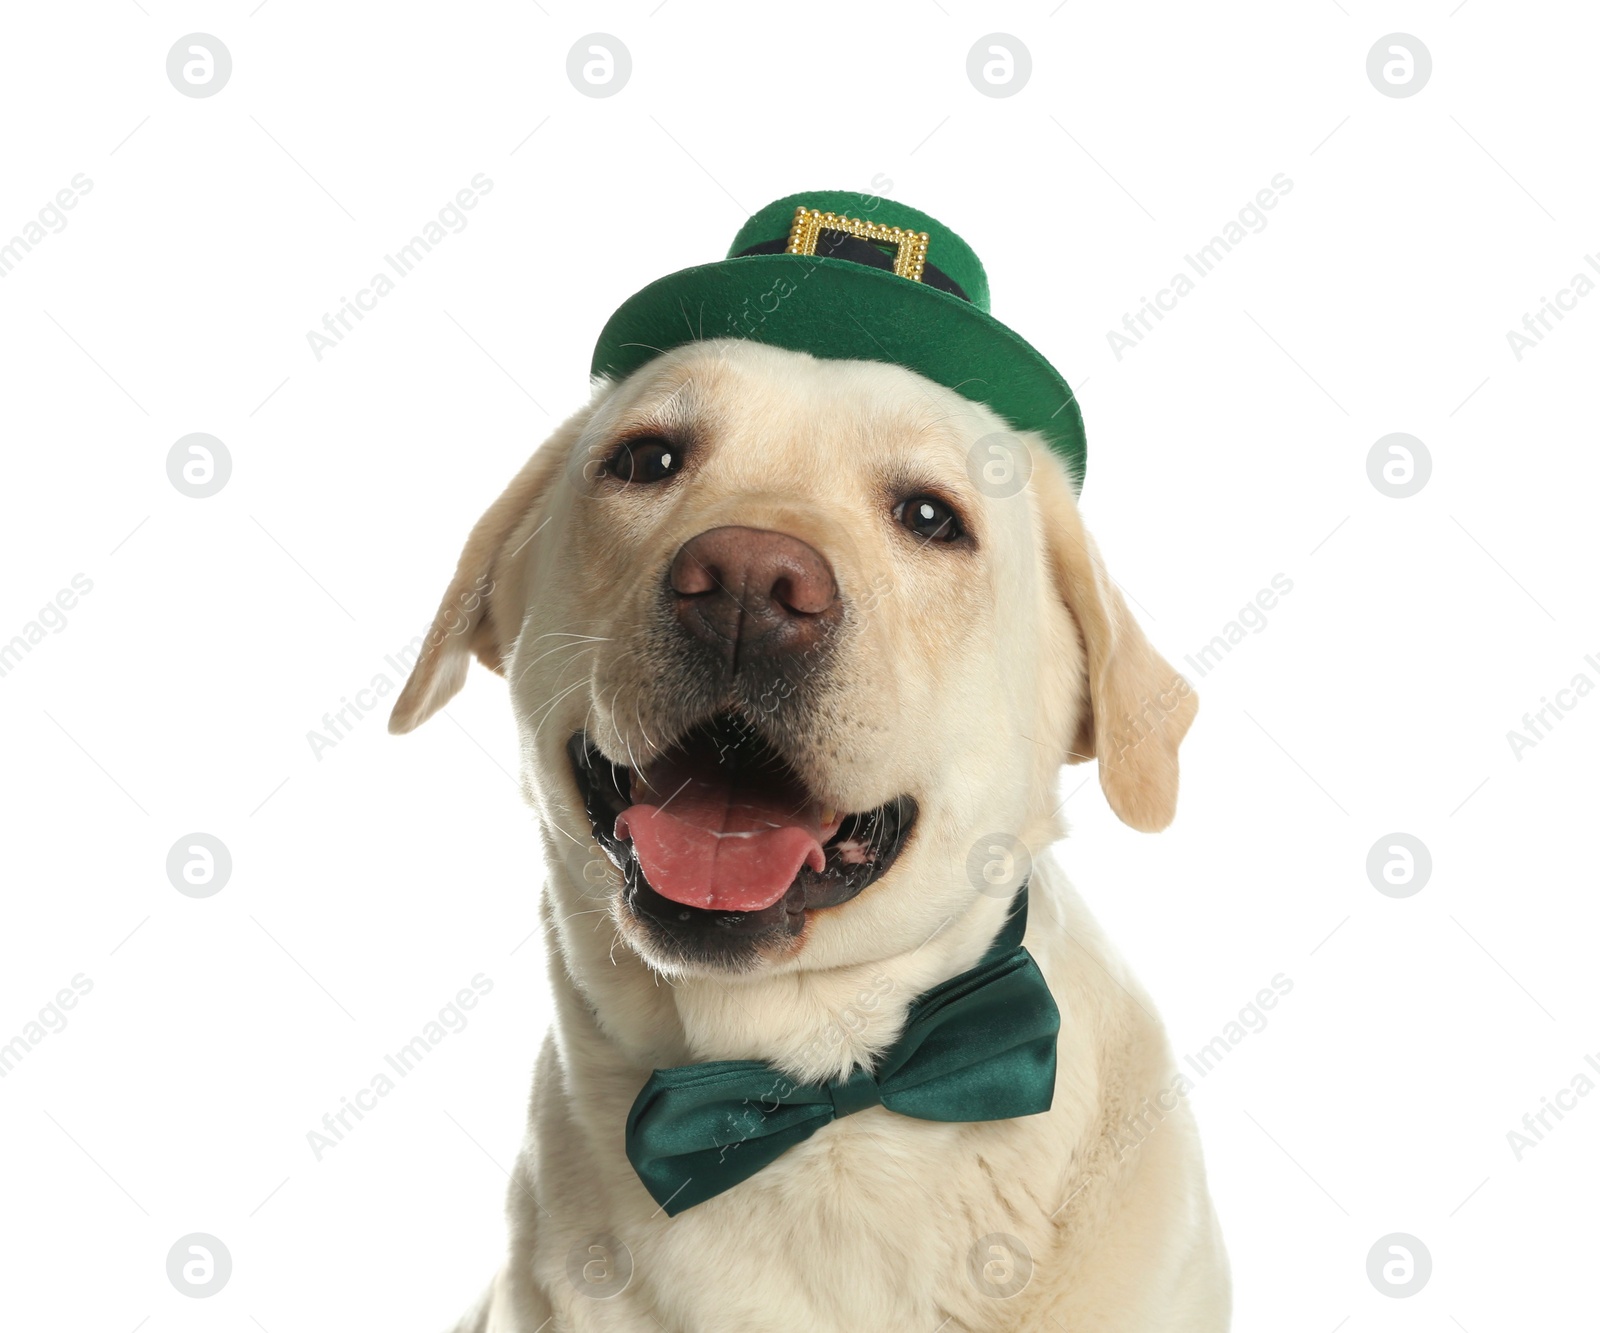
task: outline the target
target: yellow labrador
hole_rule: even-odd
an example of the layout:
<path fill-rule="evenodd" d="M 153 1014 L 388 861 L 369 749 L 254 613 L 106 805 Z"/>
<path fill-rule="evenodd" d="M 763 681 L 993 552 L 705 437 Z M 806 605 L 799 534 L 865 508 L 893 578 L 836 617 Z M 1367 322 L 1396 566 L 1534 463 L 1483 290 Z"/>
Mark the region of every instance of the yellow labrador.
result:
<path fill-rule="evenodd" d="M 1175 814 L 1179 748 L 1197 699 L 1136 626 L 1081 522 L 1069 478 L 1041 441 L 1020 437 L 1032 473 L 1019 493 L 978 484 L 973 447 L 1007 428 L 989 409 L 893 364 L 827 360 L 730 339 L 673 350 L 596 393 L 531 459 L 475 527 L 390 727 L 409 732 L 451 699 L 473 655 L 507 679 L 520 732 L 524 790 L 540 821 L 549 876 L 541 906 L 557 1008 L 536 1069 L 528 1131 L 509 1194 L 510 1256 L 461 1330 L 667 1330 L 678 1333 L 898 1330 L 1221 1331 L 1229 1322 L 1229 1278 L 1193 1123 L 1161 1025 L 1045 849 L 1056 837 L 1060 765 L 1093 758 L 1112 809 L 1135 829 L 1160 830 Z M 1033 848 L 1026 940 L 1061 1013 L 1053 1103 L 1047 1113 L 943 1124 L 872 1105 L 827 1124 L 745 1180 L 675 1215 L 646 1190 L 625 1152 L 624 1126 L 650 1071 L 714 1061 L 763 1061 L 798 1085 L 848 1078 L 897 1042 L 915 997 L 977 964 L 1003 927 L 1026 853 Z"/>

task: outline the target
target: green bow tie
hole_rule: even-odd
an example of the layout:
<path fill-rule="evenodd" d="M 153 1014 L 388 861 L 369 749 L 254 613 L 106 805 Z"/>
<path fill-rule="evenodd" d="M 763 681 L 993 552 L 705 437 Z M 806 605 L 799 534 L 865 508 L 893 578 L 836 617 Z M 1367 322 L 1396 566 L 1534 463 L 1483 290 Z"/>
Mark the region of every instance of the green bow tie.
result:
<path fill-rule="evenodd" d="M 988 1121 L 1038 1114 L 1051 1109 L 1060 1014 L 1037 964 L 1021 945 L 1026 923 L 1027 888 L 1024 883 L 1004 928 L 979 964 L 920 995 L 911 1006 L 904 1031 L 874 1071 L 858 1067 L 847 1079 L 801 1085 L 759 1061 L 712 1062 L 654 1071 L 633 1104 L 626 1126 L 625 1152 L 647 1190 L 671 1217 L 744 1181 L 834 1119 L 876 1105 L 915 1119 L 948 1122 Z"/>

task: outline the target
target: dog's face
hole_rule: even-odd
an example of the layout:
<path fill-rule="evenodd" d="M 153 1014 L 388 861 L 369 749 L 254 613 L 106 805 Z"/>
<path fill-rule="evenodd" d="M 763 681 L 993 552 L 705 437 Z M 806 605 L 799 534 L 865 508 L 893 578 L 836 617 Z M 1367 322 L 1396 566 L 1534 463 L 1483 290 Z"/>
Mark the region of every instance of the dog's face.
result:
<path fill-rule="evenodd" d="M 456 692 L 471 651 L 509 678 L 531 798 L 544 819 L 568 911 L 604 909 L 645 962 L 666 973 L 832 967 L 915 948 L 982 893 L 1010 894 L 1018 879 L 1016 845 L 1040 848 L 1054 833 L 1054 778 L 1061 763 L 1099 755 L 1107 797 L 1128 823 L 1153 829 L 1169 822 L 1176 795 L 1176 748 L 1196 708 L 1189 687 L 1149 648 L 1100 565 L 1060 466 L 1039 441 L 1012 436 L 989 410 L 898 366 L 816 359 L 741 341 L 695 343 L 656 358 L 556 432 L 476 527 L 390 728 L 409 731 Z"/>

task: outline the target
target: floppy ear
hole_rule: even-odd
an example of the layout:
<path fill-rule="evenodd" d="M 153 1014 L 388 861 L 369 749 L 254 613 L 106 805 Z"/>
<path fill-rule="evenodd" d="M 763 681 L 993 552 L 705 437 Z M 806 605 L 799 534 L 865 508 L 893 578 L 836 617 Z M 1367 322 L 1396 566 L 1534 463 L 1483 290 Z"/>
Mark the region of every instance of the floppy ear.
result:
<path fill-rule="evenodd" d="M 1033 475 L 1051 565 L 1058 589 L 1079 628 L 1086 656 L 1089 707 L 1084 711 L 1068 762 L 1098 758 L 1100 782 L 1111 808 L 1125 824 L 1148 833 L 1165 828 L 1174 818 L 1178 791 L 1178 748 L 1198 709 L 1198 698 L 1190 683 L 1155 651 L 1135 621 L 1083 524 L 1065 472 L 1045 447 L 1036 447 Z"/>
<path fill-rule="evenodd" d="M 546 500 L 558 480 L 571 444 L 587 422 L 593 408 L 587 408 L 563 424 L 530 459 L 473 527 L 414 667 L 392 710 L 388 731 L 399 735 L 413 730 L 446 704 L 462 687 L 472 654 L 497 674 L 504 675 L 504 661 L 519 631 L 523 605 L 525 549 L 546 520 Z"/>

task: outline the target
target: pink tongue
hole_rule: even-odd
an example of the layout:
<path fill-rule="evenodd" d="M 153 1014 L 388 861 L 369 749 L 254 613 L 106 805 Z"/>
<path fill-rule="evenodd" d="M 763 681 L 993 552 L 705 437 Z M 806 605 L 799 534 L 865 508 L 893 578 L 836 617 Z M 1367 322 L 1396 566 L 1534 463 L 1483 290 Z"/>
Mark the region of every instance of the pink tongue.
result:
<path fill-rule="evenodd" d="M 647 791 L 662 804 L 635 803 L 616 817 L 615 831 L 618 838 L 630 838 L 648 884 L 662 896 L 687 906 L 718 911 L 757 911 L 773 905 L 785 894 L 804 865 L 820 873 L 824 867 L 823 840 L 838 829 L 837 817 L 824 827 L 817 803 L 787 784 L 763 783 L 760 790 L 735 790 L 716 770 L 664 764 L 651 768 Z M 635 778 L 635 796 L 642 794 Z"/>

